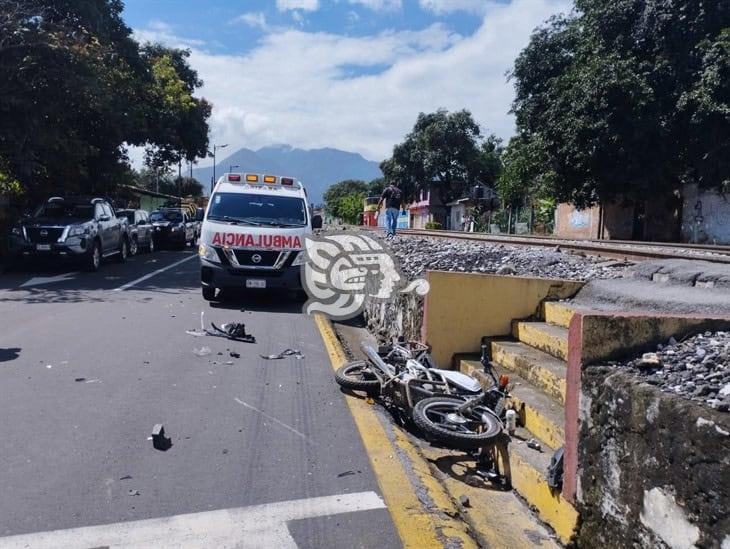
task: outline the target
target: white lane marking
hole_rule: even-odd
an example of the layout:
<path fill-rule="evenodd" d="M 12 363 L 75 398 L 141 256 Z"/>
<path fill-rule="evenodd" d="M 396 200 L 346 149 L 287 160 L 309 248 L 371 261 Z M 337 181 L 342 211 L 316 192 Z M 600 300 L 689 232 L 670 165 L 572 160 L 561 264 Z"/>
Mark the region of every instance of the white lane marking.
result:
<path fill-rule="evenodd" d="M 112 549 L 134 549 L 152 547 L 156 549 L 243 548 L 293 548 L 297 547 L 286 526 L 289 521 L 355 512 L 387 508 L 382 499 L 372 491 L 286 501 L 261 505 L 179 515 L 175 516 L 112 524 L 36 533 L 0 538 L 0 549 L 73 549 L 97 547 L 108 547 Z"/>
<path fill-rule="evenodd" d="M 65 273 L 60 275 L 49 277 L 35 277 L 30 279 L 19 286 L 20 288 L 32 286 L 35 286 L 65 281 L 73 278 L 80 273 L 78 272 L 73 272 L 69 273 Z"/>
<path fill-rule="evenodd" d="M 295 434 L 308 442 L 308 437 L 296 429 L 266 413 L 256 407 L 252 406 L 238 398 L 235 398 L 235 401 L 243 406 L 256 412 L 260 414 L 271 421 L 277 424 Z"/>
<path fill-rule="evenodd" d="M 139 278 L 114 289 L 113 291 L 123 291 L 128 289 L 138 284 L 163 272 L 179 265 L 194 258 L 196 258 L 199 256 L 196 254 L 187 257 L 181 260 L 152 272 Z"/>

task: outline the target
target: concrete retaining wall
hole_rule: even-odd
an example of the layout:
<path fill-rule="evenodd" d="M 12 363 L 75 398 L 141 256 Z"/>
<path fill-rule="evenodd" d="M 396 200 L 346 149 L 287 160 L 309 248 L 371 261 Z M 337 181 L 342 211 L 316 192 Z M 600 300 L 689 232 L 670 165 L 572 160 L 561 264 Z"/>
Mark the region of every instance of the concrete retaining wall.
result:
<path fill-rule="evenodd" d="M 588 367 L 583 371 L 579 463 L 578 506 L 582 521 L 578 541 L 581 547 L 623 548 L 628 547 L 658 547 L 689 548 L 695 546 L 725 548 L 730 544 L 730 417 L 700 404 L 667 394 L 637 379 L 628 372 L 608 367 Z"/>

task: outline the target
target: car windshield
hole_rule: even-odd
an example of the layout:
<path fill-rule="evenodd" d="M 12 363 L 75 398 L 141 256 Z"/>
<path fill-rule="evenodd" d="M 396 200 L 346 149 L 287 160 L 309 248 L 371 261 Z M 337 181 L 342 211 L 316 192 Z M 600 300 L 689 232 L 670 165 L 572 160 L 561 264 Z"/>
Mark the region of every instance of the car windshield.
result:
<path fill-rule="evenodd" d="M 130 223 L 134 223 L 135 216 L 134 211 L 122 211 L 121 213 L 120 211 L 118 217 L 126 217 L 126 218 L 129 222 Z"/>
<path fill-rule="evenodd" d="M 150 214 L 150 220 L 154 222 L 181 222 L 183 217 L 181 213 L 176 211 L 155 211 Z"/>
<path fill-rule="evenodd" d="M 93 204 L 85 203 L 53 202 L 49 202 L 39 207 L 34 213 L 33 217 L 40 218 L 68 218 L 91 219 L 94 217 L 94 208 Z"/>
<path fill-rule="evenodd" d="M 293 226 L 297 227 L 306 225 L 306 205 L 303 199 L 295 197 L 250 194 L 228 193 L 221 192 L 213 195 L 207 219 L 253 224 L 251 225 Z"/>

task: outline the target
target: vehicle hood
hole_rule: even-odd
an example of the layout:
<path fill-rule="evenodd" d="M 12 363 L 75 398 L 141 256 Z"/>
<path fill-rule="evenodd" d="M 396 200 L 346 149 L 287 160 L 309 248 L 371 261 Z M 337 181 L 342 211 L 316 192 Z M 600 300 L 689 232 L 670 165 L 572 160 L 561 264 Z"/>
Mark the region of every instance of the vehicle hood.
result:
<path fill-rule="evenodd" d="M 81 218 L 50 218 L 41 217 L 28 219 L 21 222 L 24 226 L 29 227 L 54 226 L 60 227 L 64 226 L 88 223 L 92 220 Z"/>
<path fill-rule="evenodd" d="M 231 248 L 285 250 L 300 250 L 304 248 L 304 236 L 311 233 L 309 226 L 288 228 L 284 227 L 263 227 L 236 225 L 213 221 L 205 221 L 202 226 L 201 237 L 201 243 L 212 246 L 226 246 Z"/>

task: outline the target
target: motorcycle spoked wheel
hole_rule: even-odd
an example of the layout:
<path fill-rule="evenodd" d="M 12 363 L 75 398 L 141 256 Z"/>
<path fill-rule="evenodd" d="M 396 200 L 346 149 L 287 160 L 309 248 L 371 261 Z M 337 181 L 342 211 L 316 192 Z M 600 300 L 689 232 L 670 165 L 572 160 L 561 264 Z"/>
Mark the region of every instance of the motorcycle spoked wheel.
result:
<path fill-rule="evenodd" d="M 380 392 L 381 387 L 380 382 L 377 377 L 373 372 L 370 365 L 367 361 L 357 360 L 346 364 L 338 369 L 335 373 L 335 379 L 338 384 L 345 389 L 364 392 L 372 396 L 377 396 Z"/>
<path fill-rule="evenodd" d="M 413 408 L 413 421 L 422 431 L 437 440 L 455 449 L 466 450 L 475 450 L 489 443 L 502 432 L 502 423 L 483 406 L 475 406 L 470 410 L 463 413 L 458 410 L 464 403 L 463 399 L 445 396 L 437 396 L 420 400 Z"/>

